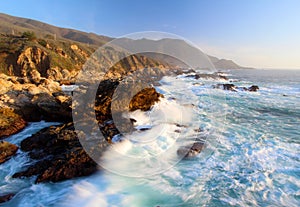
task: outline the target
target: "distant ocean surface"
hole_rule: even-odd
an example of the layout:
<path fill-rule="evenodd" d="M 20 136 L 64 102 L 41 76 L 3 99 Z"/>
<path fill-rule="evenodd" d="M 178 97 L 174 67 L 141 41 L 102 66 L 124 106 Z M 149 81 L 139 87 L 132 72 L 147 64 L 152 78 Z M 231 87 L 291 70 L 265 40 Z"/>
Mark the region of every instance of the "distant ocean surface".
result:
<path fill-rule="evenodd" d="M 240 91 L 236 92 L 213 89 L 212 85 L 221 81 L 189 78 L 184 75 L 173 77 L 164 77 L 161 81 L 161 86 L 156 88 L 159 92 L 164 94 L 164 100 L 154 106 L 151 115 L 141 112 L 137 112 L 129 115 L 137 119 L 138 126 L 151 126 L 150 130 L 133 134 L 116 148 L 120 157 L 114 156 L 114 151 L 108 151 L 104 158 L 107 169 L 92 176 L 56 183 L 33 184 L 33 178 L 23 179 L 11 179 L 12 174 L 29 165 L 30 161 L 25 153 L 21 153 L 0 166 L 0 190 L 2 194 L 13 192 L 19 192 L 12 200 L 0 206 L 18 206 L 22 207 L 43 206 L 70 206 L 103 207 L 107 206 L 126 207 L 176 207 L 207 206 L 211 207 L 230 206 L 284 206 L 291 207 L 300 205 L 300 70 L 233 70 L 228 72 L 230 80 L 221 82 L 234 84 L 241 87 L 248 87 L 252 85 L 258 85 L 260 89 L 256 92 Z M 138 173 L 145 173 L 151 169 L 151 160 L 169 164 L 175 156 L 172 150 L 166 151 L 171 145 L 178 147 L 186 145 L 192 138 L 206 139 L 205 148 L 197 157 L 182 160 L 171 167 L 155 175 L 140 177 L 129 176 Z M 25 130 L 7 139 L 11 142 L 18 144 L 25 138 L 42 128 L 56 123 L 39 122 L 30 124 Z M 142 163 L 120 158 L 134 156 L 149 157 L 149 163 Z M 173 124 L 179 122 L 189 127 L 183 128 Z M 180 130 L 180 140 L 176 140 L 176 134 Z M 148 139 L 152 142 L 140 142 Z M 155 154 L 161 155 L 153 158 Z"/>

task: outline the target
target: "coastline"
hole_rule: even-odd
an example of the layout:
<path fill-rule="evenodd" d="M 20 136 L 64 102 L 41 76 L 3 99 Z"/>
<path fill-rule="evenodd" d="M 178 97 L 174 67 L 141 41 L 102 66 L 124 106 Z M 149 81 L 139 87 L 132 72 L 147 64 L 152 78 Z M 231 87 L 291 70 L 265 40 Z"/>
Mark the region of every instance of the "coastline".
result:
<path fill-rule="evenodd" d="M 273 159 L 279 156 L 283 156 L 280 151 L 284 145 L 287 150 L 290 145 L 283 139 L 279 139 L 276 133 L 288 134 L 288 129 L 281 128 L 274 123 L 280 124 L 280 122 L 269 122 L 267 121 L 270 116 L 275 120 L 288 121 L 287 117 L 292 114 L 297 115 L 288 110 L 279 109 L 284 106 L 278 105 L 278 109 L 268 109 L 262 104 L 268 104 L 268 98 L 264 101 L 263 97 L 273 98 L 282 97 L 283 92 L 277 94 L 276 84 L 257 81 L 260 87 L 259 91 L 255 93 L 246 91 L 241 91 L 235 92 L 211 88 L 220 80 L 204 79 L 195 79 L 195 75 L 186 77 L 193 74 L 184 74 L 177 77 L 187 84 L 195 94 L 201 93 L 201 102 L 199 106 L 203 107 L 210 104 L 202 99 L 206 97 L 205 88 L 216 96 L 225 93 L 228 98 L 227 103 L 231 116 L 227 117 L 227 123 L 230 123 L 229 128 L 222 132 L 221 120 L 216 120 L 206 127 L 201 125 L 210 123 L 209 119 L 207 121 L 194 124 L 201 126 L 201 133 L 206 133 L 213 128 L 217 133 L 220 129 L 221 136 L 219 144 L 214 146 L 211 142 L 214 135 L 209 133 L 208 142 L 202 152 L 193 158 L 186 159 L 181 162 L 172 170 L 156 176 L 152 179 L 129 179 L 126 184 L 119 186 L 123 190 L 111 188 L 107 193 L 104 186 L 109 185 L 114 185 L 114 183 L 124 182 L 124 176 L 119 176 L 106 170 L 100 170 L 100 172 L 90 176 L 67 180 L 56 183 L 41 183 L 37 185 L 47 189 L 45 186 L 62 186 L 56 193 L 52 193 L 61 205 L 74 206 L 76 202 L 77 204 L 87 202 L 100 192 L 102 196 L 108 194 L 108 197 L 103 197 L 97 202 L 104 201 L 112 196 L 118 198 L 113 202 L 120 204 L 117 199 L 121 199 L 124 192 L 129 193 L 131 203 L 127 203 L 130 207 L 134 203 L 142 202 L 138 198 L 137 193 L 146 190 L 138 183 L 142 181 L 151 186 L 151 192 L 153 193 L 152 202 L 146 197 L 139 197 L 143 202 L 154 205 L 173 204 L 182 202 L 184 204 L 201 204 L 197 196 L 187 201 L 183 199 L 187 192 L 196 193 L 203 198 L 206 193 L 212 193 L 211 189 L 214 183 L 222 183 L 228 185 L 236 185 L 234 180 L 227 180 L 229 175 L 235 173 L 238 179 L 242 180 L 248 184 L 244 186 L 237 186 L 237 189 L 247 189 L 247 185 L 251 186 L 254 185 L 251 180 L 260 172 L 259 169 L 264 169 L 260 176 L 267 172 L 272 177 L 272 186 L 281 175 L 290 176 L 289 171 L 269 171 L 266 169 L 280 169 L 280 165 L 276 166 Z M 170 101 L 175 101 L 166 93 L 173 82 L 172 88 L 180 88 L 177 86 L 184 86 L 174 77 L 167 76 L 162 79 L 161 84 L 157 89 Z M 238 78 L 235 74 L 234 78 L 239 80 L 233 83 L 239 87 L 246 86 L 251 83 L 242 77 Z M 168 187 L 170 191 L 165 191 L 165 198 L 172 198 L 172 200 L 165 201 L 161 196 L 154 193 L 158 189 Z M 213 146 L 217 148 L 216 154 L 208 159 L 203 158 L 209 149 Z M 154 127 L 147 130 L 135 132 L 141 137 L 147 138 L 146 133 L 154 133 Z M 68 188 L 67 198 L 61 197 L 59 193 L 67 186 L 71 186 L 69 182 L 73 183 L 74 187 Z M 185 186 L 202 186 L 203 181 L 209 189 L 193 192 L 198 188 L 189 188 Z M 187 128 L 174 126 L 171 131 L 176 134 L 178 129 L 183 132 Z M 24 192 L 19 192 L 17 198 L 13 198 L 7 204 L 16 202 Z M 240 194 L 241 202 L 245 202 L 246 198 L 242 191 L 235 191 Z M 122 161 L 112 157 L 111 164 L 115 163 L 119 166 Z M 222 110 L 222 102 L 214 107 L 214 110 Z M 129 147 L 126 143 L 120 143 L 121 150 Z M 23 178 L 22 181 L 31 180 L 32 185 L 36 186 L 33 179 L 31 178 Z M 175 188 L 180 196 L 170 196 Z M 184 100 L 182 104 L 188 101 L 191 97 L 186 96 L 180 101 Z M 293 100 L 293 90 L 286 98 Z M 262 178 L 262 184 L 266 190 L 269 189 Z M 212 169 L 215 173 L 209 177 L 206 176 Z M 45 197 L 44 203 L 54 203 L 46 199 L 52 196 Z M 279 192 L 273 189 L 269 191 L 272 195 Z M 90 192 L 87 198 L 83 197 L 84 192 Z M 252 128 L 260 124 L 263 129 L 263 131 L 258 128 Z M 107 151 L 106 156 L 113 155 L 112 151 Z M 274 204 L 275 200 L 271 198 L 268 202 Z M 249 178 L 243 176 L 247 171 Z M 287 158 L 289 163 L 292 162 L 292 158 Z M 288 136 L 294 136 L 291 130 Z M 245 156 L 243 150 L 249 150 Z M 220 190 L 229 190 L 221 186 Z M 289 196 L 289 202 L 295 202 Z M 290 89 L 284 87 L 285 93 Z M 231 161 L 221 159 L 223 156 Z M 12 158 L 9 162 L 13 163 L 15 158 Z M 205 198 L 205 202 L 213 202 Z M 36 191 L 34 191 L 36 195 L 41 195 Z M 243 127 L 234 127 L 238 124 Z M 281 130 L 275 133 L 276 128 Z M 24 153 L 19 153 L 16 158 Z M 242 102 L 237 106 L 236 102 Z M 214 116 L 220 112 L 211 114 Z M 217 194 L 222 198 L 223 194 Z M 227 81 L 221 80 L 222 84 Z M 272 128 L 268 131 L 267 126 Z M 136 118 L 139 123 L 141 119 Z M 142 124 L 137 126 L 147 126 Z M 264 159 L 259 158 L 264 155 Z M 254 191 L 254 195 L 259 196 Z M 260 201 L 260 196 L 256 199 Z M 294 122 L 289 121 L 290 125 Z M 157 180 L 160 184 L 153 181 Z M 203 112 L 197 115 L 203 115 Z M 262 150 L 261 145 L 265 147 Z M 191 180 L 187 179 L 192 176 Z M 195 103 L 193 98 L 191 101 Z M 186 146 L 182 144 L 178 146 Z M 245 106 L 248 111 L 245 111 Z"/>

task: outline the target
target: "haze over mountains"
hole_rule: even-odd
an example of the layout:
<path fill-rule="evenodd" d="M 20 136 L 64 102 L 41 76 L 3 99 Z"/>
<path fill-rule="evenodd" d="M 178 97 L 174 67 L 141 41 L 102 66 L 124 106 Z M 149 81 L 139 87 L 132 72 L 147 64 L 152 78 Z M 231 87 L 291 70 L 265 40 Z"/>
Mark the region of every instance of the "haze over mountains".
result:
<path fill-rule="evenodd" d="M 72 29 L 62 28 L 51 25 L 38 21 L 24 18 L 16 17 L 0 13 L 0 33 L 5 34 L 9 34 L 16 35 L 24 33 L 22 32 L 30 31 L 34 32 L 37 36 L 39 38 L 51 37 L 56 40 L 59 39 L 63 41 L 69 41 L 81 43 L 84 43 L 85 47 L 87 47 L 95 49 L 109 41 L 113 40 L 114 38 L 76 30 Z M 218 69 L 240 69 L 245 68 L 235 63 L 231 60 L 220 59 L 216 57 L 210 56 L 208 55 L 209 59 L 214 65 Z M 164 40 L 163 44 L 171 41 L 173 45 L 178 45 L 177 49 L 178 48 L 184 48 L 183 53 L 191 55 L 192 56 L 197 54 L 193 53 L 197 50 L 183 42 L 178 42 L 178 40 Z M 169 64 L 175 62 L 169 58 L 165 58 L 162 60 L 161 58 L 160 60 L 168 63 Z M 157 41 L 149 40 L 149 45 L 157 45 Z M 159 59 L 157 55 L 156 58 Z M 153 55 L 152 58 L 155 58 Z"/>

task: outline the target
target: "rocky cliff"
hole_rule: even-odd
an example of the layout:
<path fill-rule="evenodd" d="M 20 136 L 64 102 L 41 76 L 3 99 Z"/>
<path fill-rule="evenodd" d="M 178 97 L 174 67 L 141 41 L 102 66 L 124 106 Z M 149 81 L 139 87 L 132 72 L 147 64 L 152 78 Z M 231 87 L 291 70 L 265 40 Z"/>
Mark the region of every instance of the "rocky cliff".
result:
<path fill-rule="evenodd" d="M 37 38 L 31 39 L 25 38 L 23 34 L 18 36 L 14 35 L 1 34 L 0 45 L 0 72 L 10 76 L 16 76 L 24 78 L 25 82 L 39 82 L 40 78 L 45 78 L 60 82 L 74 81 L 78 73 L 82 68 L 84 64 L 97 47 L 93 46 L 89 46 L 65 40 L 54 40 L 50 38 Z M 170 68 L 170 66 L 162 61 L 158 61 L 141 55 L 132 55 L 123 59 L 112 68 L 111 67 L 110 76 L 115 76 L 117 77 L 125 74 L 129 71 L 132 71 L 147 67 Z M 105 66 L 105 62 L 109 62 L 112 54 L 115 55 L 121 52 L 111 52 L 107 51 L 98 61 L 102 64 L 101 67 Z"/>

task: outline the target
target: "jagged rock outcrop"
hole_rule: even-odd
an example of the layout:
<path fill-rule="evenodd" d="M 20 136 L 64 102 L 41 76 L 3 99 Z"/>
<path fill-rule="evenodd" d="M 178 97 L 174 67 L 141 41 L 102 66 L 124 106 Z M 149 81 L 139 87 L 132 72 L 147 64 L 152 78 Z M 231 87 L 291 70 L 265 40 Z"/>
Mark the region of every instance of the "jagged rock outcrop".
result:
<path fill-rule="evenodd" d="M 50 58 L 47 52 L 36 46 L 32 46 L 34 47 L 29 47 L 22 51 L 20 55 L 18 56 L 17 61 L 16 63 L 20 70 L 20 74 L 18 74 L 22 77 L 26 77 L 29 75 L 33 78 L 40 78 L 40 74 L 42 74 L 45 78 L 46 72 L 50 67 Z M 37 72 L 32 72 L 35 71 Z"/>
<path fill-rule="evenodd" d="M 26 170 L 13 175 L 14 178 L 21 177 L 27 177 L 37 175 L 36 181 L 37 183 L 50 181 L 57 182 L 76 177 L 85 176 L 89 175 L 97 171 L 98 166 L 89 156 L 82 147 L 74 130 L 74 124 L 70 123 L 59 126 L 46 128 L 42 130 L 21 142 L 21 150 L 28 152 L 30 157 L 39 161 L 32 165 Z"/>
<path fill-rule="evenodd" d="M 27 170 L 17 173 L 12 177 L 27 177 L 37 175 L 36 183 L 49 181 L 56 182 L 76 177 L 89 175 L 97 171 L 98 167 L 95 161 L 91 159 L 82 147 L 76 134 L 85 132 L 79 132 L 75 133 L 75 129 L 72 122 L 58 126 L 46 128 L 26 139 L 21 142 L 21 150 L 28 152 L 30 157 L 39 161 L 31 165 Z M 92 141 L 94 151 L 89 153 L 95 154 L 100 158 L 101 154 L 110 143 L 113 136 L 120 133 L 114 124 L 110 107 L 113 93 L 119 83 L 117 80 L 106 80 L 101 83 L 98 89 L 99 95 L 96 99 L 95 108 L 96 116 L 101 132 L 106 139 L 101 141 L 97 140 Z M 158 101 L 161 96 L 154 88 L 147 88 L 139 93 L 132 103 L 132 110 L 142 109 L 143 110 L 149 110 L 153 104 Z M 82 110 L 82 120 L 76 120 L 85 124 L 89 119 L 94 118 L 94 114 L 87 114 Z M 64 103 L 67 99 L 59 93 L 55 94 L 56 99 Z"/>
<path fill-rule="evenodd" d="M 26 78 L 30 82 L 38 84 L 41 78 L 45 78 L 60 82 L 61 81 L 70 81 L 74 83 L 77 75 L 90 56 L 95 51 L 96 47 L 93 45 L 89 46 L 65 40 L 55 40 L 46 37 L 34 40 L 30 40 L 22 37 L 5 34 L 1 34 L 0 45 L 0 70 L 6 74 L 12 76 L 16 76 Z M 170 66 L 162 61 L 155 60 L 142 55 L 136 55 L 124 56 L 124 52 L 117 51 L 113 48 L 104 51 L 96 62 L 100 64 L 101 68 L 106 68 L 105 73 L 107 72 L 107 78 L 121 78 L 129 72 L 135 71 L 146 67 L 159 68 L 159 69 L 170 68 Z M 120 57 L 120 61 L 116 65 L 111 65 L 112 60 L 119 60 L 118 57 Z M 95 74 L 91 77 L 100 77 Z"/>
<path fill-rule="evenodd" d="M 0 45 L 0 63 L 1 61 L 0 71 L 11 76 L 16 76 L 28 79 L 29 82 L 35 83 L 39 83 L 40 78 L 46 78 L 57 81 L 66 80 L 73 80 L 89 56 L 94 50 L 94 49 L 76 45 L 73 43 L 59 40 L 55 41 L 47 38 L 32 40 L 26 39 L 21 36 L 17 36 L 5 34 L 1 34 Z"/>

